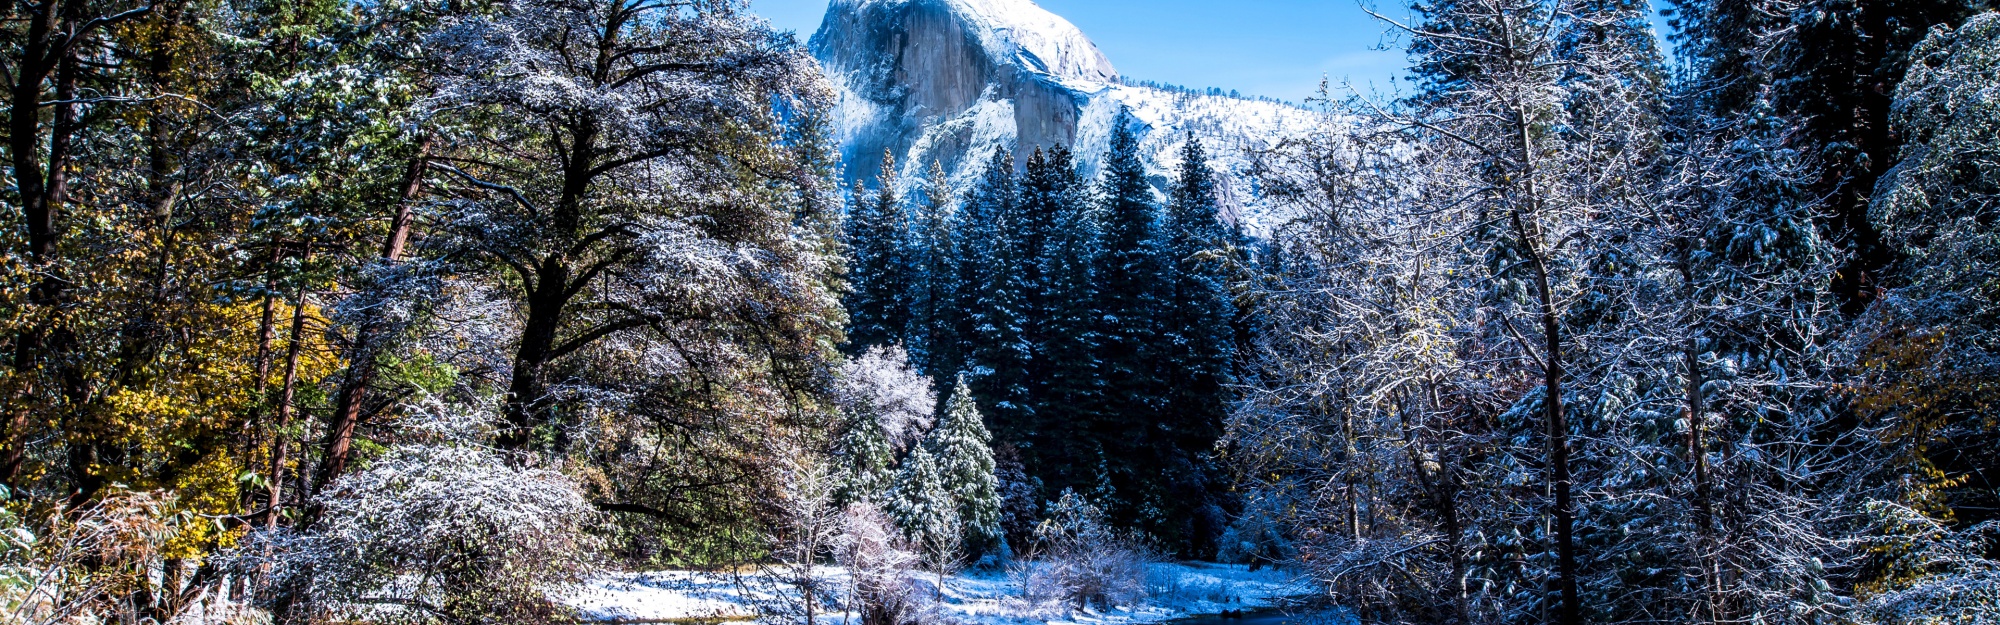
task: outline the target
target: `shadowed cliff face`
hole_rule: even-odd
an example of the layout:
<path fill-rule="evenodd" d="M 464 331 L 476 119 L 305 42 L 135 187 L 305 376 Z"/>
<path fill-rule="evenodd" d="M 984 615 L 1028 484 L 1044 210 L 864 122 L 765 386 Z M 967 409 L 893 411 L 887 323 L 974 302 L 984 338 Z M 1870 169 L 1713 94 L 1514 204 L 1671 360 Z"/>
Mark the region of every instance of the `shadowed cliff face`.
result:
<path fill-rule="evenodd" d="M 968 189 L 997 149 L 1013 149 L 1018 167 L 1025 151 L 1053 145 L 1071 146 L 1087 176 L 1095 176 L 1115 124 L 1127 124 L 1141 139 L 1141 155 L 1158 190 L 1164 191 L 1187 136 L 1199 137 L 1210 150 L 1212 167 L 1222 174 L 1219 189 L 1225 215 L 1232 219 L 1260 212 L 1248 179 L 1249 153 L 1312 125 L 1311 114 L 1287 104 L 1123 85 L 1111 63 L 1072 25 L 1027 0 L 834 0 L 810 47 L 839 91 L 838 126 L 848 179 L 875 182 L 884 150 L 897 157 L 899 186 L 914 191 L 932 162 L 940 163 L 958 190 Z"/>

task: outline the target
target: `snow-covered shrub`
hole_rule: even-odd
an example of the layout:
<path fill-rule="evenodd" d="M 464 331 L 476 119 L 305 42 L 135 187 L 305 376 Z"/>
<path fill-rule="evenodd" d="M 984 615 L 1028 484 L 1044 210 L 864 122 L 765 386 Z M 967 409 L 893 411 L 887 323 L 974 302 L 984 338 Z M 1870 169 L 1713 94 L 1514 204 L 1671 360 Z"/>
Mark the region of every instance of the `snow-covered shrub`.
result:
<path fill-rule="evenodd" d="M 268 612 L 247 603 L 235 601 L 225 597 L 207 596 L 184 608 L 165 625 L 272 625 L 272 618 Z"/>
<path fill-rule="evenodd" d="M 240 564 L 269 569 L 272 598 L 283 618 L 308 622 L 319 620 L 364 620 L 383 623 L 532 623 L 561 621 L 568 617 L 552 599 L 581 583 L 594 569 L 595 539 L 587 532 L 599 515 L 571 480 L 553 471 L 515 467 L 499 454 L 471 446 L 425 445 L 396 448 L 361 471 L 339 479 L 320 498 L 320 522 L 303 535 L 270 535 L 243 550 L 253 555 Z"/>
<path fill-rule="evenodd" d="M 816 624 L 834 590 L 832 580 L 826 577 L 818 563 L 838 545 L 842 532 L 843 510 L 836 505 L 836 494 L 840 480 L 824 460 L 816 454 L 794 448 L 785 450 L 780 460 L 780 483 L 776 522 L 767 527 L 767 538 L 772 553 L 778 560 L 776 572 L 779 581 L 794 591 L 773 593 L 778 599 L 763 607 L 767 622 Z"/>
<path fill-rule="evenodd" d="M 1253 570 L 1268 565 L 1285 562 L 1296 556 L 1296 550 L 1288 537 L 1280 516 L 1281 511 L 1275 509 L 1278 497 L 1255 497 L 1246 507 L 1244 513 L 1227 527 L 1218 541 L 1218 560 L 1225 563 L 1250 565 Z"/>
<path fill-rule="evenodd" d="M 1230 585 L 1223 580 L 1213 576 L 1189 574 L 1182 570 L 1167 568 L 1150 569 L 1147 581 L 1147 595 L 1153 605 L 1172 606 L 1186 606 L 1204 604 L 1232 604 L 1238 599 Z"/>
<path fill-rule="evenodd" d="M 1987 556 L 2000 551 L 2000 522 L 1988 521 L 1957 531 L 1924 514 L 1901 504 L 1875 501 L 1868 510 L 1876 518 L 1879 536 L 1870 540 L 1869 550 L 1880 558 L 1884 586 L 1864 604 L 1871 616 L 1882 625 L 1975 624 L 1995 623 L 2000 617 L 2000 563 Z"/>
<path fill-rule="evenodd" d="M 841 522 L 842 532 L 835 544 L 836 562 L 848 570 L 851 580 L 848 611 L 861 615 L 861 625 L 902 625 L 918 622 L 929 606 L 909 573 L 921 560 L 914 546 L 899 532 L 890 518 L 877 507 L 863 502 L 848 505 Z"/>
<path fill-rule="evenodd" d="M 1065 490 L 1036 532 L 1034 554 L 1038 556 L 1039 565 L 1030 568 L 1030 578 L 1024 585 L 1030 594 L 1053 592 L 1072 608 L 1083 609 L 1093 605 L 1106 608 L 1134 602 L 1145 595 L 1150 554 L 1136 541 L 1117 533 L 1110 525 L 1099 508 L 1071 490 Z"/>

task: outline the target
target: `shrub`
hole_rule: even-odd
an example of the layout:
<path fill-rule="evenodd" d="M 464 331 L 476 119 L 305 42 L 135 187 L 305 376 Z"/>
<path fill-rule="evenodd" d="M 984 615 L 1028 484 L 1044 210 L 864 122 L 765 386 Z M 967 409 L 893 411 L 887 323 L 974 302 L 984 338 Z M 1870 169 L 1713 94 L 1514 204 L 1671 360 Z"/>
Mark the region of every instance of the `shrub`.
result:
<path fill-rule="evenodd" d="M 548 623 L 568 620 L 567 612 L 552 599 L 582 582 L 594 569 L 595 540 L 587 532 L 599 516 L 571 480 L 556 472 L 513 466 L 497 454 L 467 445 L 399 447 L 364 470 L 336 481 L 319 499 L 322 521 L 303 534 L 267 534 L 256 544 L 246 545 L 240 566 L 268 571 L 269 598 L 284 622 L 363 620 L 382 623 Z"/>
<path fill-rule="evenodd" d="M 850 610 L 861 615 L 861 625 L 906 625 L 920 622 L 928 607 L 909 572 L 921 560 L 916 549 L 897 529 L 888 516 L 875 506 L 856 502 L 846 509 L 842 523 L 842 533 L 836 541 L 836 561 L 849 571 L 852 583 L 849 594 Z"/>
<path fill-rule="evenodd" d="M 1121 535 L 1111 529 L 1100 509 L 1072 491 L 1066 489 L 1036 531 L 1034 555 L 1039 556 L 1039 565 L 1032 567 L 1024 585 L 1026 594 L 1045 592 L 1056 594 L 1065 603 L 1078 610 L 1094 605 L 1105 608 L 1132 603 L 1144 596 L 1150 555 L 1137 541 Z"/>

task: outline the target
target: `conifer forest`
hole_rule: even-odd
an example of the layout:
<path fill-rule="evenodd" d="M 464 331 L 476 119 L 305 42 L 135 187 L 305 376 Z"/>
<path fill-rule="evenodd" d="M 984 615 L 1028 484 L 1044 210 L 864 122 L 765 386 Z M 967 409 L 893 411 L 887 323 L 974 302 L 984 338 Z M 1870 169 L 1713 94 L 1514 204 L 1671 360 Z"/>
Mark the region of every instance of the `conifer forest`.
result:
<path fill-rule="evenodd" d="M 906 113 L 962 140 L 867 138 L 855 121 L 891 119 L 868 102 L 931 88 L 908 73 L 828 69 L 832 39 L 775 28 L 746 0 L 13 0 L 0 20 L 0 222 L 0 625 L 445 625 L 750 621 L 806 625 L 1149 625 L 1214 614 L 1320 625 L 1987 625 L 2000 623 L 2000 8 L 1985 0 L 1378 0 L 1361 4 L 1407 64 L 1401 89 L 1369 92 L 1331 81 L 1299 104 L 1108 77 L 1092 94 L 1279 110 L 1302 122 L 1251 141 L 1128 106 L 1035 140 L 1025 88 L 984 90 L 999 118 Z M 1036 88 L 1081 84 L 1025 25 L 1047 14 L 1032 0 L 831 0 L 828 29 L 906 10 L 956 21 Z M 861 74 L 910 86 L 856 95 Z"/>

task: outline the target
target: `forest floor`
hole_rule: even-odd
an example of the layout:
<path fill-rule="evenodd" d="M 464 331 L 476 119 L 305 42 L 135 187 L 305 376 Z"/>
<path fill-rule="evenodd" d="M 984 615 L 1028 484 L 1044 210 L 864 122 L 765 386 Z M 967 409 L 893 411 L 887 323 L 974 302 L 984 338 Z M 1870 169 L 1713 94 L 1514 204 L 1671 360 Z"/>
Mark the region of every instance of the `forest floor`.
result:
<path fill-rule="evenodd" d="M 1160 623 L 1188 617 L 1277 607 L 1287 599 L 1311 594 L 1312 588 L 1289 573 L 1273 569 L 1250 571 L 1246 566 L 1199 563 L 1156 563 L 1149 566 L 1144 597 L 1108 610 L 1076 610 L 1046 602 L 1038 604 L 1023 600 L 1019 578 L 1005 570 L 973 571 L 946 577 L 938 617 L 973 625 L 1012 625 L 1032 623 L 1072 623 L 1080 625 L 1134 625 Z M 760 620 L 760 616 L 798 612 L 801 605 L 796 588 L 780 582 L 774 570 L 750 570 L 729 572 L 667 571 L 617 574 L 596 580 L 582 593 L 568 601 L 596 623 L 686 623 Z M 815 572 L 840 596 L 848 581 L 843 569 L 824 566 Z M 835 608 L 818 615 L 817 622 L 834 625 L 853 620 Z M 938 593 L 932 576 L 916 575 L 921 592 Z M 839 606 L 842 597 L 835 596 L 825 603 Z"/>

